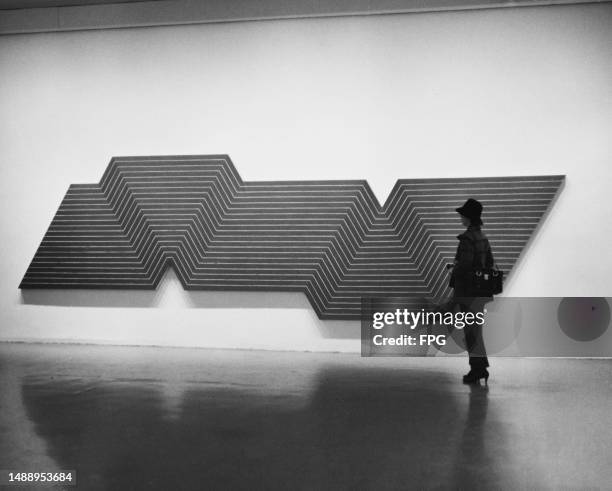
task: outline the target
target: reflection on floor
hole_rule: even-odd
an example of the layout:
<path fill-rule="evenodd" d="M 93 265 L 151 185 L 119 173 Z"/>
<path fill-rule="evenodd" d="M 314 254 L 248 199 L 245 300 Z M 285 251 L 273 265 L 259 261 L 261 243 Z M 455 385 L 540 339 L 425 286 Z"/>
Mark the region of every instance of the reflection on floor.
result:
<path fill-rule="evenodd" d="M 612 449 L 611 398 L 612 360 L 538 359 L 493 359 L 489 388 L 464 386 L 459 381 L 468 364 L 464 358 L 364 359 L 354 355 L 89 346 L 1 344 L 0 349 L 0 435 L 0 468 L 38 470 L 75 469 L 80 490 L 152 489 L 308 489 L 526 489 L 608 487 L 612 479 L 609 457 Z"/>

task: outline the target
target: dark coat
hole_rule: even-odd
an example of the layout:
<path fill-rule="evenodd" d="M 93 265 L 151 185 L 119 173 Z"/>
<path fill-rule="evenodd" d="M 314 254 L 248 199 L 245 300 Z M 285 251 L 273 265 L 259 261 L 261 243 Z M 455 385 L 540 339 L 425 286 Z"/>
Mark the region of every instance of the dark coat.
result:
<path fill-rule="evenodd" d="M 459 243 L 455 257 L 454 265 L 450 280 L 449 286 L 454 288 L 454 297 L 474 297 L 473 277 L 472 273 L 477 269 L 490 268 L 494 267 L 494 260 L 489 242 L 486 236 L 479 227 L 470 225 L 465 232 L 457 236 Z"/>

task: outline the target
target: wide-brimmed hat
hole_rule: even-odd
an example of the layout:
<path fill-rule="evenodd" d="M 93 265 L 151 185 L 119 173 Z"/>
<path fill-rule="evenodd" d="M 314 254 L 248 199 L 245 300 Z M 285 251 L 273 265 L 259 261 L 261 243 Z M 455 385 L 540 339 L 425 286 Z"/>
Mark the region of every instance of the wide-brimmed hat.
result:
<path fill-rule="evenodd" d="M 473 198 L 469 198 L 462 206 L 455 209 L 459 214 L 468 218 L 472 221 L 473 224 L 482 224 L 481 215 L 483 207 L 481 203 Z"/>

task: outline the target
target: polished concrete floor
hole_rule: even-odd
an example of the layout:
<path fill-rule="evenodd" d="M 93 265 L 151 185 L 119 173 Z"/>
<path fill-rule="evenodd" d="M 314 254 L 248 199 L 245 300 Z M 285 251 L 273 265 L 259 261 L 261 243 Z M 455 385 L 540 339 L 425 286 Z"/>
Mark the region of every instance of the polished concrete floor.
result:
<path fill-rule="evenodd" d="M 75 469 L 79 489 L 94 490 L 208 490 L 477 489 L 612 489 L 612 360 L 544 359 L 493 359 L 489 387 L 461 385 L 460 378 L 467 365 L 465 358 L 361 358 L 357 355 L 94 346 L 0 344 L 0 469 L 37 470 Z"/>

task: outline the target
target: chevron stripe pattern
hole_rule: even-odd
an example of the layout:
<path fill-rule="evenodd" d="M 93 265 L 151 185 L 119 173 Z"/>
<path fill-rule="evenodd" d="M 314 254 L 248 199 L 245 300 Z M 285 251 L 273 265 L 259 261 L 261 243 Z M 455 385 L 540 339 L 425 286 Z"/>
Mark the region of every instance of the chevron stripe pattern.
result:
<path fill-rule="evenodd" d="M 499 267 L 509 273 L 560 188 L 565 176 L 537 176 L 398 180 L 384 206 L 380 204 L 366 181 L 286 181 L 244 182 L 227 155 L 201 156 L 113 157 L 99 184 L 71 184 L 22 281 L 19 288 L 156 289 L 167 268 L 172 267 L 186 290 L 303 291 L 320 319 L 360 319 L 361 297 L 440 297 L 448 293 L 445 265 L 453 260 L 461 225 L 454 209 L 471 196 L 484 203 L 483 221 Z"/>

